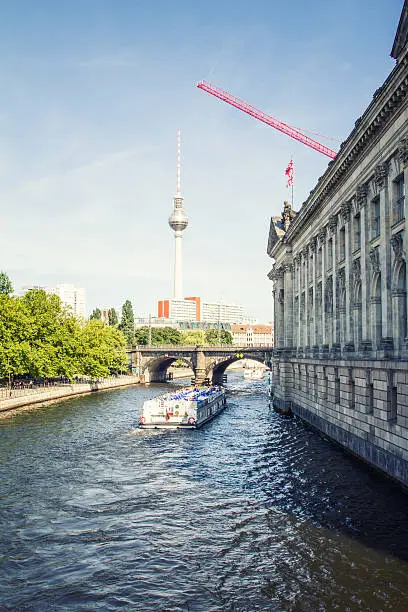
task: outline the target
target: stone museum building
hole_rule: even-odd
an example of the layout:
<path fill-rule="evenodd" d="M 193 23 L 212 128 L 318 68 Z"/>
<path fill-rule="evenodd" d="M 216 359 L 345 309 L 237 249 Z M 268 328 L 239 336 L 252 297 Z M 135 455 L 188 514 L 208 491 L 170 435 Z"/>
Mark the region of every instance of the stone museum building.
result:
<path fill-rule="evenodd" d="M 408 0 L 405 0 L 391 55 L 396 61 L 396 65 L 382 86 L 377 89 L 369 106 L 356 122 L 352 131 L 297 214 L 285 203 L 281 217 L 272 217 L 267 252 L 275 261 L 269 277 L 273 282 L 275 343 L 272 395 L 273 407 L 283 411 L 292 411 L 359 456 L 408 486 L 408 418 L 407 235 L 405 227 L 405 196 L 408 177 Z"/>

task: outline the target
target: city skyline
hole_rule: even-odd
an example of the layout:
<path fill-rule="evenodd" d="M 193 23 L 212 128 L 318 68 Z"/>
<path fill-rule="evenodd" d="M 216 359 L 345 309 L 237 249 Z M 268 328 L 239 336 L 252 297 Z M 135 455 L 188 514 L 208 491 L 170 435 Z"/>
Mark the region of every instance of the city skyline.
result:
<path fill-rule="evenodd" d="M 0 108 L 0 195 L 5 222 L 0 258 L 0 268 L 6 270 L 16 287 L 33 282 L 53 286 L 61 279 L 86 287 L 89 310 L 100 304 L 122 304 L 129 297 L 137 312 L 152 311 L 158 295 L 171 295 L 172 239 L 168 231 L 167 219 L 174 183 L 174 135 L 179 125 L 183 132 L 183 193 L 187 199 L 190 228 L 184 239 L 184 293 L 242 304 L 260 320 L 271 320 L 272 304 L 266 243 L 270 216 L 278 214 L 284 198 L 289 198 L 284 173 L 292 154 L 295 166 L 295 210 L 299 207 L 327 166 L 327 159 L 195 89 L 196 82 L 205 78 L 288 123 L 344 139 L 393 64 L 388 52 L 403 2 L 343 2 L 341 7 L 317 1 L 307 4 L 293 2 L 290 27 L 280 28 L 288 19 L 286 8 L 276 3 L 260 2 L 260 10 L 248 12 L 246 3 L 226 2 L 221 7 L 211 1 L 204 7 L 193 7 L 182 1 L 171 7 L 160 1 L 153 7 L 140 3 L 72 2 L 69 9 L 44 0 L 33 5 L 28 2 L 4 7 L 0 66 L 5 86 Z M 183 42 L 177 43 L 173 31 L 183 27 Z"/>

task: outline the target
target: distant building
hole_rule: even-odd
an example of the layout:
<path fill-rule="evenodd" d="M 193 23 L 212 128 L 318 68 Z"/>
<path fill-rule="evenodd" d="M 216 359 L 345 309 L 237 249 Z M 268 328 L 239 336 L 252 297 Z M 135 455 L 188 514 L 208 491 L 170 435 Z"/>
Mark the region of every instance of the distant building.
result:
<path fill-rule="evenodd" d="M 47 287 L 46 286 L 38 285 L 24 285 L 21 287 L 21 291 L 17 292 L 17 296 L 18 295 L 22 296 L 23 295 L 29 291 L 34 290 L 41 290 L 47 292 L 49 292 Z"/>
<path fill-rule="evenodd" d="M 254 323 L 257 321 L 248 315 L 242 306 L 233 304 L 227 304 L 220 302 L 205 302 L 199 297 L 195 296 L 182 299 L 167 299 L 158 301 L 158 318 L 171 319 L 182 321 L 194 321 L 199 322 L 236 324 L 247 323 Z"/>
<path fill-rule="evenodd" d="M 70 308 L 75 316 L 81 317 L 85 318 L 85 292 L 84 288 L 78 288 L 71 284 L 60 284 L 55 287 L 49 287 L 42 285 L 23 285 L 19 294 L 23 295 L 31 290 L 42 290 L 49 294 L 57 295 L 60 298 L 62 305 Z"/>
<path fill-rule="evenodd" d="M 101 311 L 101 319 L 103 323 L 109 324 L 109 309 L 107 308 L 102 308 Z"/>
<path fill-rule="evenodd" d="M 255 323 L 255 319 L 249 316 L 242 306 L 233 304 L 227 304 L 220 302 L 202 302 L 202 308 L 201 321 L 214 322 L 219 321 L 232 324 L 247 323 Z"/>
<path fill-rule="evenodd" d="M 142 327 L 147 327 L 149 326 L 153 328 L 159 328 L 166 327 L 179 328 L 179 322 L 173 319 L 160 317 L 155 317 L 144 316 L 140 317 L 135 317 L 135 328 Z"/>
<path fill-rule="evenodd" d="M 239 346 L 255 347 L 258 346 L 272 346 L 273 342 L 273 329 L 272 325 L 256 325 L 244 324 L 240 325 L 234 324 L 231 327 L 231 332 L 233 339 L 233 344 Z"/>
<path fill-rule="evenodd" d="M 51 289 L 46 290 L 48 293 L 52 293 L 56 295 L 60 298 L 63 305 L 71 308 L 73 314 L 76 316 L 85 318 L 85 292 L 84 288 L 78 288 L 71 284 L 62 283 Z"/>
<path fill-rule="evenodd" d="M 197 304 L 195 301 L 186 299 L 174 299 L 158 300 L 158 318 L 181 320 L 188 321 L 193 321 L 197 320 Z"/>

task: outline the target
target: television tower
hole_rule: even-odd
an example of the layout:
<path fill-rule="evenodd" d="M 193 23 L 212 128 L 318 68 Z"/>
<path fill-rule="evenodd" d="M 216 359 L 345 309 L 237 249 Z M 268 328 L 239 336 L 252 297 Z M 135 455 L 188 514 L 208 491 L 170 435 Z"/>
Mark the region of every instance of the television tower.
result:
<path fill-rule="evenodd" d="M 175 235 L 175 248 L 174 271 L 174 293 L 173 298 L 177 300 L 183 299 L 182 294 L 182 233 L 188 225 L 188 219 L 184 212 L 183 203 L 183 197 L 181 196 L 180 185 L 180 127 L 178 130 L 177 174 L 177 188 L 175 197 L 173 199 L 173 211 L 169 219 L 169 224 Z"/>

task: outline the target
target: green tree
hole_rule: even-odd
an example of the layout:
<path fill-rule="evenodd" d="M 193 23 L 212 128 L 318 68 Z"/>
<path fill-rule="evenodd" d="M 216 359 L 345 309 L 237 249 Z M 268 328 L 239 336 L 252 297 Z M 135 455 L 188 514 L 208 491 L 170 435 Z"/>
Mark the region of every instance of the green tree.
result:
<path fill-rule="evenodd" d="M 100 309 L 99 308 L 95 308 L 92 312 L 89 318 L 91 320 L 101 320 L 102 318 L 102 313 Z"/>
<path fill-rule="evenodd" d="M 128 344 L 130 345 L 134 343 L 135 334 L 134 321 L 134 316 L 132 304 L 129 300 L 126 300 L 122 307 L 122 313 L 120 327 L 123 333 Z"/>
<path fill-rule="evenodd" d="M 4 271 L 0 272 L 0 294 L 2 294 L 9 295 L 13 293 L 13 287 L 11 282 L 8 276 Z"/>
<path fill-rule="evenodd" d="M 80 356 L 80 370 L 82 374 L 96 378 L 105 377 L 112 373 L 122 371 L 127 368 L 127 357 L 125 349 L 126 342 L 124 336 L 120 330 L 107 326 L 100 321 L 93 320 L 85 323 L 82 332 L 82 344 L 83 350 Z"/>
<path fill-rule="evenodd" d="M 110 308 L 108 311 L 108 322 L 109 326 L 117 326 L 119 322 L 118 315 L 115 309 L 114 308 Z"/>
<path fill-rule="evenodd" d="M 181 344 L 182 337 L 181 332 L 177 329 L 169 327 L 164 327 L 160 328 L 152 328 L 152 344 L 155 345 L 167 344 L 172 345 L 177 345 Z"/>
<path fill-rule="evenodd" d="M 34 378 L 65 376 L 72 380 L 76 376 L 104 377 L 112 373 L 127 369 L 127 357 L 125 349 L 126 342 L 123 334 L 117 328 L 108 326 L 98 320 L 82 321 L 75 318 L 69 309 L 63 308 L 60 300 L 57 296 L 48 294 L 40 290 L 31 290 L 21 297 L 15 298 L 0 292 L 0 378 L 4 378 L 26 374 Z"/>
<path fill-rule="evenodd" d="M 189 330 L 180 332 L 182 337 L 181 342 L 182 344 L 191 345 L 205 345 L 205 335 L 203 330 Z"/>
<path fill-rule="evenodd" d="M 28 344 L 28 338 L 31 321 L 27 316 L 20 301 L 5 294 L 0 294 L 0 378 L 7 378 L 14 375 L 27 373 L 25 354 Z"/>
<path fill-rule="evenodd" d="M 178 345 L 182 343 L 182 333 L 177 329 L 169 327 L 151 327 L 151 341 L 152 345 L 161 345 L 165 344 Z M 135 331 L 135 344 L 148 345 L 149 329 L 147 326 L 137 327 Z"/>
<path fill-rule="evenodd" d="M 215 345 L 219 344 L 218 338 L 219 334 L 218 333 L 218 329 L 210 329 L 205 332 L 205 339 L 207 344 L 211 345 Z M 230 332 L 225 330 L 220 330 L 220 340 L 221 344 L 232 344 L 232 336 Z"/>
<path fill-rule="evenodd" d="M 143 326 L 141 327 L 137 327 L 135 330 L 134 336 L 134 340 L 135 344 L 143 345 L 147 345 L 148 343 L 148 328 L 147 326 Z"/>

